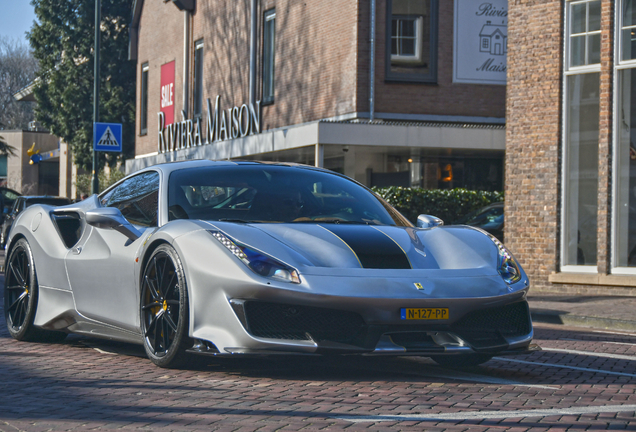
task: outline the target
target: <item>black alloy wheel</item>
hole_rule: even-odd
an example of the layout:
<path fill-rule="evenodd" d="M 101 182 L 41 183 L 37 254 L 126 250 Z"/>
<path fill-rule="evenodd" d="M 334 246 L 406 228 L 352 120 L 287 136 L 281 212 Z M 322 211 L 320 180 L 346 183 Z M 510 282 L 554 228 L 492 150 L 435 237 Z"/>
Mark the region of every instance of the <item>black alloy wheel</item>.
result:
<path fill-rule="evenodd" d="M 10 252 L 5 271 L 4 302 L 5 317 L 8 329 L 12 337 L 21 341 L 44 342 L 55 342 L 60 341 L 67 337 L 65 333 L 40 329 L 34 326 L 34 320 L 37 307 L 39 290 L 32 251 L 27 241 L 23 238 L 18 240 Z"/>
<path fill-rule="evenodd" d="M 142 333 L 146 352 L 151 361 L 161 367 L 178 367 L 183 365 L 186 359 L 185 350 L 193 343 L 187 335 L 188 327 L 188 302 L 187 289 L 184 272 L 181 262 L 176 252 L 171 246 L 165 244 L 158 247 L 147 262 L 142 279 L 140 312 Z"/>

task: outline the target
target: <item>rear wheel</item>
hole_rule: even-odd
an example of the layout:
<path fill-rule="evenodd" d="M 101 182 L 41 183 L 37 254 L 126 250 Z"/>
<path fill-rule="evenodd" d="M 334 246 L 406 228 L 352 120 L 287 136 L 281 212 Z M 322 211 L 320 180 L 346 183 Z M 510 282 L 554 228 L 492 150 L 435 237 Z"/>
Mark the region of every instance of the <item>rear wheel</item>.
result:
<path fill-rule="evenodd" d="M 188 327 L 188 304 L 187 289 L 184 271 L 180 260 L 175 250 L 170 245 L 161 245 L 152 254 L 144 270 L 142 281 L 140 311 L 142 332 L 145 350 L 150 360 L 158 366 L 167 368 L 178 367 L 184 364 L 187 358 L 186 349 L 193 344 L 191 340 L 187 335 Z"/>
<path fill-rule="evenodd" d="M 5 271 L 4 302 L 5 317 L 8 329 L 12 337 L 20 341 L 45 342 L 55 342 L 60 341 L 67 337 L 65 333 L 39 329 L 34 326 L 34 320 L 37 307 L 39 290 L 35 266 L 31 249 L 27 241 L 23 238 L 18 240 L 15 246 L 11 249 Z"/>
<path fill-rule="evenodd" d="M 444 367 L 459 368 L 476 366 L 487 362 L 492 359 L 492 356 L 484 354 L 464 354 L 462 355 L 432 356 L 431 359 L 440 365 Z"/>

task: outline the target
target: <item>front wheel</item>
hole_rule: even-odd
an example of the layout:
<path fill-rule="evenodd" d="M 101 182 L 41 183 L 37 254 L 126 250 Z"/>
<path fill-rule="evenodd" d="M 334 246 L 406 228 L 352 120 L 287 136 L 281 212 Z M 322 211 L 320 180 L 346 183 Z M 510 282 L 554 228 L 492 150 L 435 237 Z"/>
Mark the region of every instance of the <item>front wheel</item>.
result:
<path fill-rule="evenodd" d="M 62 340 L 66 337 L 65 333 L 40 329 L 33 326 L 38 302 L 39 289 L 34 261 L 31 249 L 27 240 L 22 237 L 10 251 L 5 271 L 4 304 L 5 318 L 9 332 L 14 339 L 22 341 L 41 342 L 57 342 Z"/>
<path fill-rule="evenodd" d="M 492 356 L 484 354 L 464 354 L 460 355 L 432 356 L 431 359 L 441 366 L 445 367 L 456 368 L 460 368 L 476 366 L 487 362 L 492 359 Z"/>
<path fill-rule="evenodd" d="M 187 335 L 188 327 L 188 304 L 187 287 L 183 267 L 177 253 L 171 246 L 165 244 L 158 247 L 151 256 L 144 270 L 142 281 L 140 309 L 141 327 L 146 354 L 153 363 L 158 366 L 168 368 L 178 367 L 184 364 L 187 356 L 185 351 L 192 342 Z"/>

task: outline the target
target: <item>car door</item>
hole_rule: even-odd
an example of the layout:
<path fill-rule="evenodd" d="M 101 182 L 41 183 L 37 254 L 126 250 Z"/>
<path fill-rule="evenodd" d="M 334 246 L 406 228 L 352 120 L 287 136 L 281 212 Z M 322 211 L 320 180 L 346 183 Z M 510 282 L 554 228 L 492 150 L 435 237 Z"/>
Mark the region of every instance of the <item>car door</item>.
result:
<path fill-rule="evenodd" d="M 154 170 L 129 178 L 100 198 L 102 206 L 118 208 L 124 217 L 144 234 L 134 241 L 115 230 L 86 225 L 86 231 L 78 243 L 66 255 L 66 265 L 70 284 L 74 294 L 77 310 L 86 317 L 127 330 L 138 332 L 139 325 L 139 295 L 134 274 L 135 259 L 138 251 L 147 237 L 145 231 L 157 228 L 159 184 L 160 175 Z"/>

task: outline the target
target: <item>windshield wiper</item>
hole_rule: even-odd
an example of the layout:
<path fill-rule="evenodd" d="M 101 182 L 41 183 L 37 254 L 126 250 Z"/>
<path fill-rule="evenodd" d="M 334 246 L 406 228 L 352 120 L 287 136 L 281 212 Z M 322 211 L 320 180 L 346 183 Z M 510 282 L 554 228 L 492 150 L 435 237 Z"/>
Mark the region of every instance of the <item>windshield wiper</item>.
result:
<path fill-rule="evenodd" d="M 219 221 L 228 222 L 245 223 L 249 223 L 253 221 L 247 221 L 240 219 L 225 218 L 221 218 L 217 220 Z"/>

